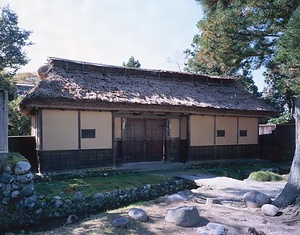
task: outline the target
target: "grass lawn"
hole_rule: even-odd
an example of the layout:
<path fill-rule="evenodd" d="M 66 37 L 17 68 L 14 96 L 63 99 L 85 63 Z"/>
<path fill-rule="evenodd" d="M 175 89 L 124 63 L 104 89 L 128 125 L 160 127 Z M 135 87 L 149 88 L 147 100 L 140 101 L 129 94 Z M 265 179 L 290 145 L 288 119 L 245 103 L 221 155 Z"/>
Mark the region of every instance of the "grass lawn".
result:
<path fill-rule="evenodd" d="M 54 196 L 62 196 L 68 198 L 72 198 L 74 193 L 79 191 L 84 192 L 86 196 L 92 196 L 96 193 L 100 192 L 103 193 L 117 189 L 134 188 L 143 186 L 147 184 L 152 184 L 166 181 L 169 177 L 147 173 L 123 173 L 115 175 L 101 176 L 74 177 L 60 180 L 43 181 L 41 182 L 35 182 L 34 186 L 37 193 L 39 195 L 43 194 L 50 198 Z"/>

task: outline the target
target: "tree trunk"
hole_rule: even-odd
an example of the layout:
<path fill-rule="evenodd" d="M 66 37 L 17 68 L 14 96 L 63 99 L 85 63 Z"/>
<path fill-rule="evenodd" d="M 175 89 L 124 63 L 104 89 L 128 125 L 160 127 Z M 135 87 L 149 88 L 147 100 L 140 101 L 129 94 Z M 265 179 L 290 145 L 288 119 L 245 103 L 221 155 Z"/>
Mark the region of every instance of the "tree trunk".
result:
<path fill-rule="evenodd" d="M 295 130 L 296 136 L 295 135 L 296 146 L 294 156 L 289 176 L 287 183 L 278 197 L 273 203 L 275 205 L 282 208 L 286 207 L 290 205 L 296 206 L 299 207 L 300 203 L 300 99 L 299 97 L 296 101 L 295 108 L 295 124 L 296 132 Z"/>

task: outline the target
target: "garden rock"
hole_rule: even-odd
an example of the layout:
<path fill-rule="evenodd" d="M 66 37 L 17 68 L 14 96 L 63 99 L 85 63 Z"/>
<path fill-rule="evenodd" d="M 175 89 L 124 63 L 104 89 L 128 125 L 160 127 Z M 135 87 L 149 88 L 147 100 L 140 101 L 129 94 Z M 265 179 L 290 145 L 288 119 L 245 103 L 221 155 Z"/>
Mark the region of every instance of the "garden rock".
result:
<path fill-rule="evenodd" d="M 73 224 L 79 221 L 79 218 L 75 215 L 70 215 L 67 219 L 66 221 L 66 225 Z"/>
<path fill-rule="evenodd" d="M 265 204 L 270 204 L 271 202 L 271 198 L 265 194 L 257 191 L 252 191 L 244 194 L 243 199 L 246 204 L 247 207 L 253 208 L 257 208 L 261 207 Z"/>
<path fill-rule="evenodd" d="M 24 206 L 31 209 L 34 208 L 37 202 L 37 198 L 34 194 L 33 196 L 26 198 L 24 202 Z"/>
<path fill-rule="evenodd" d="M 128 213 L 129 216 L 134 219 L 139 221 L 143 221 L 147 220 L 147 216 L 146 212 L 142 209 L 138 208 L 131 208 Z"/>
<path fill-rule="evenodd" d="M 31 183 L 26 185 L 21 189 L 20 193 L 21 191 L 21 194 L 27 197 L 28 197 L 34 194 L 34 187 L 33 183 Z"/>
<path fill-rule="evenodd" d="M 2 182 L 7 183 L 12 183 L 14 179 L 14 178 L 11 174 L 5 173 L 3 173 L 2 176 Z"/>
<path fill-rule="evenodd" d="M 31 167 L 30 163 L 26 161 L 20 161 L 16 163 L 15 170 L 15 174 L 18 175 L 22 175 L 29 172 Z"/>
<path fill-rule="evenodd" d="M 208 223 L 206 227 L 205 228 L 199 227 L 196 232 L 197 234 L 204 235 L 227 235 L 228 229 L 223 226 L 223 225 L 215 223 Z"/>
<path fill-rule="evenodd" d="M 262 213 L 265 215 L 270 216 L 274 216 L 278 213 L 279 209 L 279 208 L 271 204 L 266 204 L 262 206 L 261 209 Z"/>
<path fill-rule="evenodd" d="M 22 195 L 26 196 L 27 197 L 31 197 L 29 196 L 33 195 L 34 191 L 34 187 L 33 183 L 31 183 L 26 185 L 21 189 L 20 193 L 21 191 Z"/>
<path fill-rule="evenodd" d="M 18 198 L 20 195 L 20 191 L 16 190 L 14 190 L 13 192 L 12 190 L 11 197 L 14 198 Z"/>
<path fill-rule="evenodd" d="M 97 193 L 94 195 L 94 199 L 98 202 L 100 202 L 104 201 L 104 197 L 105 198 L 103 194 L 101 193 Z"/>
<path fill-rule="evenodd" d="M 17 181 L 21 183 L 26 183 L 30 182 L 34 179 L 34 175 L 30 172 L 29 173 L 22 175 L 17 175 Z"/>
<path fill-rule="evenodd" d="M 84 196 L 84 193 L 80 191 L 74 193 L 74 199 L 78 201 L 79 201 L 83 200 Z"/>
<path fill-rule="evenodd" d="M 200 222 L 201 218 L 198 211 L 196 207 L 190 206 L 184 206 L 182 207 L 178 207 L 170 209 L 168 211 L 165 217 L 165 220 L 169 222 L 174 223 L 179 226 L 186 227 L 190 227 L 195 225 Z"/>
<path fill-rule="evenodd" d="M 193 193 L 189 190 L 183 190 L 185 191 L 180 191 L 177 193 L 171 195 L 167 195 L 165 198 L 165 202 L 168 203 L 176 202 L 181 201 L 185 201 L 190 200 L 190 195 Z"/>
<path fill-rule="evenodd" d="M 116 218 L 118 219 L 113 220 L 112 224 L 114 227 L 121 228 L 127 228 L 129 223 L 129 218 L 123 217 L 119 217 L 121 218 Z"/>

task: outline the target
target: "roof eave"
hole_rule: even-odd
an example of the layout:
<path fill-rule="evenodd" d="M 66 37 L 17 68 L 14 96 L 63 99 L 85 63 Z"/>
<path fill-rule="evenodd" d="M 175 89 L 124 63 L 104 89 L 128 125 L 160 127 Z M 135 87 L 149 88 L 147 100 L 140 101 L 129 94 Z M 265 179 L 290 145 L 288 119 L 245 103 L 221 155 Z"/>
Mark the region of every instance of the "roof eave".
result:
<path fill-rule="evenodd" d="M 212 115 L 240 116 L 257 117 L 273 117 L 279 114 L 275 111 L 271 110 L 242 110 L 230 109 L 207 107 L 188 106 L 170 105 L 166 105 L 162 104 L 158 105 L 154 104 L 148 104 L 126 103 L 117 103 L 105 102 L 97 103 L 97 105 L 76 105 L 76 100 L 75 103 L 65 102 L 59 102 L 55 104 L 51 104 L 44 102 L 33 102 L 28 105 L 20 104 L 20 109 L 23 114 L 28 115 L 33 115 L 39 109 L 49 109 L 72 110 L 111 111 L 116 111 L 149 112 L 154 112 L 177 113 L 191 114 Z"/>

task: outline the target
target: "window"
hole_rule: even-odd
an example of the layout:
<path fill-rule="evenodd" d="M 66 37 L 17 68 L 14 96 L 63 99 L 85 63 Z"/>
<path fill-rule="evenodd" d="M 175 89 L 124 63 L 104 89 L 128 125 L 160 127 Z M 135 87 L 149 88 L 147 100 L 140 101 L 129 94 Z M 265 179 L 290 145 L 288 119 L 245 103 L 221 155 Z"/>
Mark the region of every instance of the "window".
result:
<path fill-rule="evenodd" d="M 82 129 L 81 132 L 81 138 L 95 138 L 96 136 L 96 130 L 94 129 Z"/>
<path fill-rule="evenodd" d="M 247 130 L 240 130 L 240 137 L 247 137 Z"/>
<path fill-rule="evenodd" d="M 225 130 L 217 130 L 217 137 L 225 137 Z"/>

